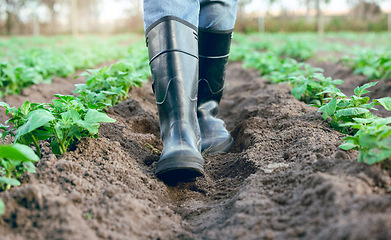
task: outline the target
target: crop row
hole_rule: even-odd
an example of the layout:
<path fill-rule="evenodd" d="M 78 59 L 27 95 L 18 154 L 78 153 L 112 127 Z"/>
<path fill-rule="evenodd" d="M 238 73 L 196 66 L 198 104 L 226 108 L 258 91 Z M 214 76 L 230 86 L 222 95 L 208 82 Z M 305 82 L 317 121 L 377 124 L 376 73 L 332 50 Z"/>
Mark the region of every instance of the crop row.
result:
<path fill-rule="evenodd" d="M 74 40 L 65 42 L 68 38 L 60 39 L 56 38 L 57 42 L 38 41 L 40 38 L 31 46 L 24 48 L 22 43 L 33 39 L 20 39 L 18 38 L 0 42 L 0 47 L 3 51 L 0 55 L 0 99 L 5 95 L 14 94 L 20 94 L 24 88 L 42 82 L 50 82 L 53 77 L 66 77 L 74 73 L 78 69 L 84 69 L 95 66 L 100 63 L 115 59 L 126 57 L 126 50 L 128 47 L 120 42 L 121 38 L 107 39 L 102 39 L 95 37 L 89 37 L 85 39 Z M 58 43 L 58 39 L 64 41 L 64 43 Z"/>
<path fill-rule="evenodd" d="M 0 106 L 6 108 L 6 113 L 12 116 L 5 124 L 0 126 L 3 131 L 3 138 L 10 134 L 14 139 L 14 145 L 0 145 L 0 190 L 8 190 L 12 186 L 20 185 L 18 178 L 25 172 L 35 172 L 34 164 L 41 156 L 40 141 L 48 141 L 54 154 L 62 155 L 83 138 L 98 138 L 99 123 L 116 122 L 105 113 L 106 109 L 127 98 L 129 89 L 134 86 L 140 86 L 142 81 L 148 79 L 149 72 L 147 55 L 144 47 L 139 43 L 132 46 L 127 57 L 113 65 L 94 70 L 88 70 L 82 74 L 87 78 L 86 84 L 77 84 L 73 95 L 55 95 L 51 103 L 31 103 L 27 100 L 20 108 L 12 107 L 1 101 Z M 4 212 L 5 206 L 0 198 L 0 215 Z M 35 147 L 35 152 L 29 147 L 32 143 Z"/>
<path fill-rule="evenodd" d="M 103 122 L 114 122 L 112 118 L 108 117 L 104 110 L 127 98 L 127 93 L 132 86 L 138 86 L 149 76 L 148 59 L 145 47 L 140 44 L 135 44 L 129 51 L 128 57 L 109 67 L 86 71 L 82 75 L 86 77 L 86 84 L 76 84 L 75 95 L 56 95 L 52 103 L 31 103 L 27 101 L 19 108 L 11 107 L 5 103 L 0 103 L 12 117 L 5 123 L 9 126 L 2 125 L 3 137 L 10 135 L 14 137 L 14 146 L 6 145 L 0 146 L 0 189 L 6 190 L 21 183 L 17 179 L 25 172 L 35 172 L 34 162 L 38 161 L 40 154 L 40 141 L 49 141 L 54 154 L 63 154 L 84 137 L 97 137 L 99 124 Z M 389 159 L 391 155 L 391 118 L 380 118 L 369 112 L 377 105 L 381 105 L 391 111 L 391 98 L 385 98 L 372 100 L 363 96 L 374 83 L 369 83 L 355 89 L 355 95 L 349 98 L 340 91 L 336 86 L 342 84 L 343 80 L 334 80 L 323 75 L 322 70 L 301 62 L 315 55 L 316 51 L 312 44 L 304 41 L 276 39 L 269 38 L 264 41 L 250 41 L 249 36 L 235 35 L 234 40 L 241 45 L 233 43 L 230 60 L 242 60 L 245 67 L 256 67 L 262 75 L 274 83 L 290 82 L 293 96 L 319 108 L 322 115 L 334 128 L 348 135 L 341 146 L 344 150 L 359 149 L 359 161 L 371 164 Z M 92 56 L 81 50 L 76 52 L 85 57 L 78 58 L 73 55 L 62 55 L 40 49 L 25 50 L 25 52 L 35 52 L 35 57 L 29 58 L 25 54 L 10 60 L 0 68 L 0 80 L 8 78 L 13 72 L 18 80 L 33 79 L 37 78 L 22 75 L 30 72 L 38 72 L 42 80 L 47 76 L 51 77 L 66 74 L 57 71 L 69 69 L 88 67 L 85 61 L 90 61 L 91 65 L 95 65 L 93 56 L 110 55 L 106 52 L 90 48 Z M 12 89 L 9 79 L 3 82 L 2 88 Z M 49 65 L 53 66 L 48 75 L 43 74 L 49 69 L 38 70 Z M 4 210 L 4 204 L 0 199 L 0 215 Z M 19 70 L 16 66 L 21 63 L 26 67 L 20 68 L 29 70 Z M 62 63 L 72 62 L 69 58 L 73 60 L 73 68 Z M 35 145 L 36 155 L 32 149 L 25 145 Z M 4 93 L 18 93 L 16 89 L 9 91 Z M 28 61 L 35 62 L 29 65 Z M 46 63 L 43 59 L 48 58 Z M 54 60 L 58 56 L 58 61 Z"/>
<path fill-rule="evenodd" d="M 343 63 L 353 69 L 355 74 L 362 74 L 366 76 L 371 80 L 376 79 L 382 79 L 386 80 L 391 79 L 391 50 L 385 52 L 381 51 L 367 50 L 363 50 L 358 52 L 354 57 L 344 57 L 342 60 Z"/>
<path fill-rule="evenodd" d="M 325 77 L 322 69 L 311 67 L 308 63 L 299 62 L 292 58 L 301 59 L 306 59 L 299 56 L 308 56 L 308 50 L 305 45 L 292 44 L 288 42 L 286 46 L 280 49 L 272 48 L 268 49 L 264 48 L 264 44 L 253 42 L 248 38 L 244 36 L 240 36 L 240 45 L 236 44 L 233 47 L 233 52 L 231 60 L 242 60 L 245 67 L 252 67 L 258 69 L 263 76 L 273 83 L 289 82 L 292 88 L 292 93 L 295 98 L 302 100 L 311 105 L 318 107 L 324 119 L 328 121 L 332 127 L 339 131 L 349 135 L 343 139 L 344 143 L 340 147 L 345 150 L 356 149 L 359 151 L 358 161 L 369 164 L 380 163 L 390 159 L 391 155 L 391 117 L 387 118 L 378 117 L 371 112 L 376 110 L 375 105 L 381 105 L 387 110 L 391 111 L 391 98 L 387 97 L 373 100 L 364 95 L 369 93 L 368 89 L 376 84 L 376 82 L 370 82 L 362 86 L 357 87 L 354 91 L 355 95 L 348 97 L 336 87 L 344 82 L 342 80 Z M 302 49 L 303 53 L 299 53 Z"/>

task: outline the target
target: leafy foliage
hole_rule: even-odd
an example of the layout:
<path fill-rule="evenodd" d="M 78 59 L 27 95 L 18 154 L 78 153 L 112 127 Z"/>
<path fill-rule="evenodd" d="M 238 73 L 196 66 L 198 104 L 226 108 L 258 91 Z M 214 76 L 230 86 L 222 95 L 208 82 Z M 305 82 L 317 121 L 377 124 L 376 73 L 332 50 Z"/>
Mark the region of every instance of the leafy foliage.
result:
<path fill-rule="evenodd" d="M 145 50 L 136 45 L 129 50 L 130 56 L 114 65 L 95 70 L 90 70 L 82 75 L 87 76 L 87 84 L 80 84 L 75 91 L 79 96 L 57 94 L 51 103 L 31 103 L 27 101 L 19 108 L 11 107 L 6 103 L 0 101 L 0 107 L 5 108 L 6 114 L 13 115 L 5 124 L 0 126 L 3 131 L 2 136 L 12 135 L 16 144 L 12 145 L 0 145 L 0 190 L 7 190 L 14 186 L 21 185 L 18 179 L 25 171 L 35 173 L 34 162 L 38 161 L 40 154 L 39 140 L 49 140 L 54 154 L 64 154 L 77 141 L 84 137 L 97 137 L 100 123 L 111 123 L 116 121 L 106 114 L 104 110 L 126 98 L 130 87 L 138 86 L 149 77 L 148 56 Z M 34 59 L 26 58 L 24 64 L 30 68 L 21 67 L 19 72 L 8 63 L 0 64 L 0 87 L 7 93 L 17 93 L 20 88 L 29 85 L 20 81 L 20 77 L 27 72 L 32 73 L 31 78 L 40 81 L 44 78 L 56 75 L 67 75 L 74 71 L 74 68 L 69 69 L 65 59 L 59 58 L 65 65 L 52 62 L 45 69 L 37 66 L 44 63 L 39 53 Z M 0 198 L 0 215 L 4 214 L 5 208 L 4 202 Z M 38 156 L 26 145 L 34 144 Z M 34 69 L 33 72 L 27 69 Z"/>
<path fill-rule="evenodd" d="M 129 52 L 129 57 L 109 67 L 93 70 L 89 70 L 82 75 L 87 76 L 87 83 L 77 85 L 75 92 L 78 96 L 57 94 L 51 104 L 43 103 L 31 103 L 27 100 L 20 108 L 10 107 L 8 104 L 0 102 L 0 107 L 4 107 L 7 114 L 11 114 L 12 118 L 7 121 L 5 125 L 1 125 L 0 129 L 4 130 L 3 134 L 3 138 L 9 134 L 15 137 L 15 143 L 21 143 L 27 145 L 34 144 L 38 155 L 41 156 L 39 144 L 39 140 L 47 140 L 51 143 L 52 151 L 56 154 L 63 154 L 80 139 L 84 137 L 90 137 L 94 138 L 98 136 L 98 130 L 100 123 L 116 121 L 106 114 L 104 110 L 127 98 L 129 89 L 134 86 L 140 86 L 142 81 L 148 80 L 149 70 L 147 62 L 148 56 L 145 48 L 141 48 L 136 43 Z"/>
<path fill-rule="evenodd" d="M 289 82 L 292 87 L 292 95 L 296 98 L 319 108 L 323 118 L 328 121 L 332 127 L 341 132 L 350 135 L 345 138 L 341 148 L 346 150 L 353 149 L 359 150 L 359 161 L 371 164 L 389 160 L 391 155 L 391 141 L 390 118 L 380 118 L 373 114 L 376 105 L 381 105 L 391 112 L 391 97 L 372 100 L 364 95 L 371 92 L 367 89 L 377 84 L 376 82 L 371 82 L 358 87 L 354 90 L 354 95 L 349 98 L 336 87 L 344 82 L 338 79 L 334 80 L 322 74 L 322 69 L 312 67 L 305 63 L 301 63 L 291 57 L 301 60 L 311 56 L 310 50 L 307 54 L 305 47 L 299 47 L 303 44 L 290 41 L 279 50 L 275 48 L 271 48 L 264 51 L 256 51 L 255 45 L 247 38 L 240 36 L 240 40 L 246 45 L 232 48 L 241 53 L 233 53 L 234 60 L 244 60 L 244 67 L 252 67 L 258 69 L 263 77 L 267 78 L 273 83 Z M 361 73 L 372 78 L 390 78 L 391 70 L 390 53 L 379 54 L 369 51 L 365 55 L 359 56 L 355 62 L 345 58 L 345 62 L 353 63 L 352 67 L 356 69 L 356 73 Z"/>
<path fill-rule="evenodd" d="M 32 149 L 27 146 L 19 144 L 12 145 L 0 145 L 0 190 L 4 191 L 8 190 L 13 186 L 19 186 L 20 184 L 19 178 L 26 172 L 35 173 L 36 171 L 34 163 L 39 160 L 38 156 L 34 153 Z M 1 198 L 0 200 L 0 215 L 3 215 L 5 211 L 5 205 Z"/>
<path fill-rule="evenodd" d="M 39 160 L 38 156 L 34 153 L 32 149 L 27 146 L 21 144 L 17 144 L 13 145 L 0 145 L 0 190 L 9 190 L 13 186 L 20 186 L 19 178 L 24 172 L 28 172 L 35 173 L 35 167 L 33 163 Z"/>
<path fill-rule="evenodd" d="M 20 94 L 23 89 L 34 84 L 42 82 L 50 82 L 53 77 L 66 77 L 74 73 L 76 69 L 88 68 L 96 65 L 102 62 L 125 56 L 128 47 L 118 43 L 121 39 L 110 39 L 106 40 L 94 37 L 88 37 L 85 39 L 80 40 L 60 38 L 54 38 L 50 40 L 32 39 L 38 41 L 26 44 L 26 40 L 15 38 L 0 45 L 4 45 L 0 54 L 0 98 L 5 95 L 14 94 Z M 24 47 L 29 44 L 33 47 Z M 43 44 L 45 48 L 40 47 Z"/>
<path fill-rule="evenodd" d="M 283 57 L 288 57 L 296 59 L 300 61 L 303 61 L 308 59 L 314 56 L 315 55 L 315 51 L 313 47 L 313 44 L 308 44 L 308 42 L 289 40 L 288 40 L 284 46 L 280 49 L 279 50 L 279 55 Z"/>
<path fill-rule="evenodd" d="M 290 78 L 290 82 L 292 87 L 292 95 L 296 98 L 301 100 L 307 103 L 311 103 L 314 106 L 321 106 L 321 105 L 327 97 L 329 92 L 323 91 L 328 88 L 330 92 L 333 90 L 337 91 L 336 85 L 339 85 L 343 83 L 343 80 L 338 79 L 334 80 L 330 77 L 326 77 L 321 73 L 315 73 L 308 76 L 302 75 L 295 77 Z"/>
<path fill-rule="evenodd" d="M 370 79 L 391 79 L 391 51 L 385 52 L 378 52 L 371 50 L 364 51 L 359 51 L 355 57 L 344 57 L 342 60 L 343 63 L 353 69 L 355 74 L 362 74 L 366 76 Z"/>
<path fill-rule="evenodd" d="M 41 103 L 39 104 L 31 104 L 28 100 L 19 108 L 10 107 L 4 103 L 0 103 L 12 117 L 5 124 L 12 123 L 13 127 L 5 126 L 1 126 L 5 130 L 3 133 L 3 138 L 8 134 L 14 135 L 16 143 L 21 143 L 27 145 L 34 144 L 37 150 L 37 154 L 40 156 L 39 140 L 50 140 L 52 149 L 55 154 L 64 154 L 76 139 L 79 140 L 83 137 L 96 137 L 98 133 L 99 123 L 106 122 L 114 122 L 115 120 L 107 116 L 107 114 L 94 109 L 89 109 L 81 99 L 71 95 L 54 95 L 59 99 L 54 99 L 52 104 Z"/>
<path fill-rule="evenodd" d="M 353 95 L 349 98 L 338 89 L 327 89 L 319 94 L 327 93 L 335 96 L 327 103 L 320 107 L 319 112 L 323 112 L 322 116 L 325 120 L 329 118 L 331 119 L 330 124 L 336 129 L 344 133 L 351 134 L 352 130 L 344 125 L 340 125 L 349 122 L 354 122 L 353 118 L 363 118 L 367 119 L 375 117 L 369 110 L 377 110 L 373 107 L 375 106 L 375 102 L 371 101 L 369 97 L 364 97 L 363 95 L 370 92 L 367 89 L 377 84 L 377 82 L 372 82 L 356 88 L 354 91 L 356 95 Z"/>
<path fill-rule="evenodd" d="M 348 136 L 343 139 L 344 143 L 340 147 L 345 150 L 355 149 L 359 150 L 359 154 L 358 161 L 363 162 L 369 164 L 373 164 L 385 161 L 386 160 L 391 160 L 391 126 L 388 125 L 391 123 L 391 118 L 369 118 L 371 119 L 354 118 L 352 122 L 344 124 L 342 125 L 345 126 L 350 127 L 358 130 L 354 136 Z"/>
<path fill-rule="evenodd" d="M 94 107 L 91 105 L 115 105 L 120 101 L 126 100 L 130 87 L 141 86 L 141 83 L 147 80 L 149 75 L 148 60 L 148 55 L 144 48 L 139 48 L 133 47 L 130 51 L 129 57 L 120 61 L 119 62 L 108 67 L 104 67 L 100 69 L 88 70 L 81 75 L 86 76 L 87 82 L 86 84 L 77 84 L 74 93 L 79 94 L 85 101 L 90 103 L 89 107 Z"/>

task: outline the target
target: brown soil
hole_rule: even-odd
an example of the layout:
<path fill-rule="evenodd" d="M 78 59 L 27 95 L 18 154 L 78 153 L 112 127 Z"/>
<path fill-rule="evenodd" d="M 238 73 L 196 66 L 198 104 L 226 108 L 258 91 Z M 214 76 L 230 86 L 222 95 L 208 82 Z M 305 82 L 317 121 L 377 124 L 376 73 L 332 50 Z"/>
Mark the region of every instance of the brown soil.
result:
<path fill-rule="evenodd" d="M 378 166 L 368 166 L 357 162 L 357 151 L 343 151 L 338 148 L 343 135 L 331 129 L 322 119 L 316 108 L 310 107 L 292 97 L 289 85 L 270 85 L 253 70 L 244 70 L 239 63 L 231 63 L 227 70 L 227 84 L 220 110 L 220 117 L 224 119 L 235 140 L 233 148 L 225 155 L 204 155 L 206 162 L 206 175 L 193 183 L 181 183 L 176 186 L 168 186 L 154 177 L 154 168 L 159 157 L 155 152 L 161 150 L 157 112 L 150 84 L 145 84 L 142 88 L 132 89 L 130 99 L 109 110 L 110 116 L 116 119 L 116 124 L 102 124 L 99 139 L 82 140 L 75 150 L 60 157 L 54 156 L 46 144 L 42 144 L 44 156 L 37 165 L 38 173 L 24 176 L 22 186 L 0 194 L 6 205 L 6 213 L 0 220 L 1 239 L 329 239 L 391 239 L 391 196 L 388 192 L 391 182 L 390 174 Z"/>

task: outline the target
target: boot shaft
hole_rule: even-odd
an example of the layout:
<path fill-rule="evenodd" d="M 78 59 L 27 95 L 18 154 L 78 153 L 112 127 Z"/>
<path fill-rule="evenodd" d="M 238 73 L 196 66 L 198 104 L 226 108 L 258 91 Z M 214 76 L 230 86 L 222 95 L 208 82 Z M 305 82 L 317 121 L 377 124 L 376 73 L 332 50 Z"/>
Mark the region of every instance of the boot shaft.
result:
<path fill-rule="evenodd" d="M 225 75 L 226 65 L 228 61 L 229 54 L 232 35 L 232 31 L 207 31 L 199 28 L 199 81 L 198 104 L 199 106 L 208 101 L 215 101 L 219 103 L 222 97 L 225 79 Z"/>
<path fill-rule="evenodd" d="M 199 137 L 199 129 L 196 114 L 197 99 L 198 79 L 198 41 L 197 28 L 186 22 L 178 18 L 169 16 L 161 19 L 156 22 L 149 27 L 146 32 L 146 39 L 149 53 L 150 65 L 153 81 L 153 90 L 155 94 L 159 114 L 161 133 L 163 141 L 169 133 L 170 129 L 174 123 L 184 124 L 189 126 L 194 129 L 198 139 Z"/>

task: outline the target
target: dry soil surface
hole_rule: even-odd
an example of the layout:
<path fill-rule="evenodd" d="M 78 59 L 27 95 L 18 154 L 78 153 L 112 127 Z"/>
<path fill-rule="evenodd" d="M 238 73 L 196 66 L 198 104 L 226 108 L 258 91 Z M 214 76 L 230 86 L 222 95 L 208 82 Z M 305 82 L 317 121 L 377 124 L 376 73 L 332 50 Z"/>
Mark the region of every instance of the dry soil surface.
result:
<path fill-rule="evenodd" d="M 219 115 L 225 121 L 235 140 L 233 148 L 225 155 L 206 155 L 206 175 L 193 182 L 169 186 L 158 180 L 153 173 L 162 145 L 160 139 L 157 112 L 150 83 L 131 90 L 130 99 L 109 110 L 110 116 L 116 119 L 117 123 L 101 125 L 99 139 L 83 139 L 74 150 L 60 157 L 52 154 L 47 143 L 42 143 L 43 157 L 37 164 L 37 173 L 24 176 L 21 186 L 0 194 L 6 205 L 6 214 L 0 218 L 0 232 L 3 239 L 175 239 L 391 239 L 391 194 L 387 191 L 391 184 L 390 173 L 378 166 L 368 166 L 357 162 L 357 151 L 342 151 L 338 147 L 344 135 L 332 130 L 322 118 L 316 109 L 296 100 L 290 93 L 289 85 L 272 85 L 260 77 L 256 71 L 243 69 L 240 63 L 230 63 L 227 70 L 227 83 Z"/>

